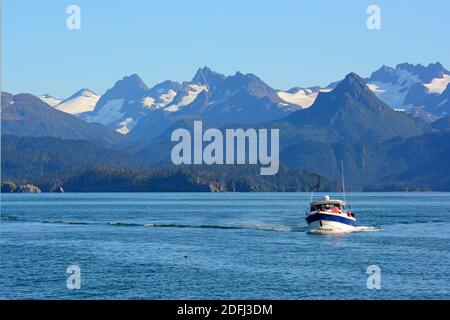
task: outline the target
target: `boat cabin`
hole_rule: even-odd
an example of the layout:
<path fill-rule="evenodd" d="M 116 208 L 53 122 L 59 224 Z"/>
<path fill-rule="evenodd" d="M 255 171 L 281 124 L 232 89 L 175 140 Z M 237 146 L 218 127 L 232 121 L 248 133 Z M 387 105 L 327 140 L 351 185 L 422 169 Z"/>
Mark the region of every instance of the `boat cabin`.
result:
<path fill-rule="evenodd" d="M 346 202 L 341 200 L 331 200 L 329 196 L 325 196 L 322 200 L 317 201 L 313 201 L 311 202 L 310 213 L 315 212 L 326 212 L 338 214 L 347 213 L 351 213 L 346 211 Z"/>

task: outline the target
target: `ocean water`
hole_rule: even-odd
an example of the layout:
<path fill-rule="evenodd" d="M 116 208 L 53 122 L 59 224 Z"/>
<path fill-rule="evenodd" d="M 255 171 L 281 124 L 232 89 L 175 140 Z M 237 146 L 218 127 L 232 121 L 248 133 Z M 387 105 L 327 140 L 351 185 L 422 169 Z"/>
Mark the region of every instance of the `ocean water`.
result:
<path fill-rule="evenodd" d="M 152 194 L 144 193 L 101 194 L 3 194 L 1 199 L 0 254 L 0 298 L 5 299 L 450 299 L 450 193 L 349 193 L 347 198 L 357 215 L 359 232 L 342 235 L 315 235 L 307 233 L 304 218 L 310 195 L 299 193 L 235 193 L 213 194 L 177 193 Z M 69 276 L 66 271 L 70 265 L 78 265 L 81 271 L 81 289 L 69 290 L 66 283 Z M 374 265 L 380 268 L 380 289 L 369 289 L 367 268 Z"/>

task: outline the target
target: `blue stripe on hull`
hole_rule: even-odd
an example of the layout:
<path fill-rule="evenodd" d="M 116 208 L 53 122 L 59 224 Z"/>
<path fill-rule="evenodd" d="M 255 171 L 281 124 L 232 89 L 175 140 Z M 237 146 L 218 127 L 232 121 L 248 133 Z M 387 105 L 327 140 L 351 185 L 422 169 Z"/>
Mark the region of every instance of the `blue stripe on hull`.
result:
<path fill-rule="evenodd" d="M 323 214 L 318 213 L 313 215 L 306 218 L 307 223 L 310 224 L 316 221 L 322 220 L 339 222 L 344 224 L 353 226 L 355 223 L 355 221 L 347 218 L 333 215 Z"/>

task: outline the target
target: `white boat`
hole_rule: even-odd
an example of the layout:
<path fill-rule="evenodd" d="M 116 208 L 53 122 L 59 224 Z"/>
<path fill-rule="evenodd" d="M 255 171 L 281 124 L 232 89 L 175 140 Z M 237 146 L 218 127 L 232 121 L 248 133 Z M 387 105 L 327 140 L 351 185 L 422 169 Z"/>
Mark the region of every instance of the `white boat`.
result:
<path fill-rule="evenodd" d="M 311 190 L 311 198 L 310 207 L 307 211 L 305 219 L 308 226 L 309 232 L 319 232 L 317 233 L 326 232 L 350 232 L 355 230 L 356 218 L 354 213 L 350 211 L 347 207 L 345 192 L 344 169 L 344 164 L 342 160 L 341 164 L 342 168 L 342 188 L 344 200 L 336 200 L 330 199 L 330 196 L 325 195 L 322 200 L 317 201 L 313 201 L 314 190 L 320 185 L 320 176 L 314 175 L 318 178 L 314 186 L 310 186 Z"/>
<path fill-rule="evenodd" d="M 323 231 L 336 232 L 348 232 L 354 230 L 356 221 L 355 214 L 348 210 L 347 211 L 346 202 L 341 200 L 332 200 L 327 194 L 322 200 L 310 202 L 310 206 L 305 219 L 308 225 L 309 232 L 319 232 Z"/>

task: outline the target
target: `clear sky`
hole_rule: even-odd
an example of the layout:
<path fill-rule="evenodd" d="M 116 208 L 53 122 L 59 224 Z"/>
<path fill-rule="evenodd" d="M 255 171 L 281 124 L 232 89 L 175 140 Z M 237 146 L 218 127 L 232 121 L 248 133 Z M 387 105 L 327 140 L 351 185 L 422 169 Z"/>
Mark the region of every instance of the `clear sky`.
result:
<path fill-rule="evenodd" d="M 274 0 L 270 1 L 262 0 L 150 0 L 70 0 L 2 0 L 2 89 L 13 93 L 26 92 L 37 94 L 49 93 L 60 98 L 66 97 L 83 87 L 102 93 L 125 75 L 137 73 L 151 86 L 164 80 L 190 80 L 198 68 L 205 65 L 228 75 L 238 71 L 256 74 L 273 87 L 287 89 L 296 86 L 324 85 L 342 78 L 351 71 L 367 76 L 383 64 L 390 65 L 405 62 L 426 64 L 439 61 L 450 69 L 450 0 L 370 0 Z M 381 8 L 382 29 L 370 31 L 366 28 L 367 6 L 375 4 Z M 68 30 L 66 9 L 72 3 L 81 7 L 81 30 Z"/>

